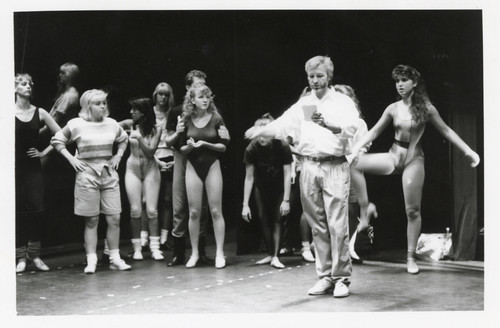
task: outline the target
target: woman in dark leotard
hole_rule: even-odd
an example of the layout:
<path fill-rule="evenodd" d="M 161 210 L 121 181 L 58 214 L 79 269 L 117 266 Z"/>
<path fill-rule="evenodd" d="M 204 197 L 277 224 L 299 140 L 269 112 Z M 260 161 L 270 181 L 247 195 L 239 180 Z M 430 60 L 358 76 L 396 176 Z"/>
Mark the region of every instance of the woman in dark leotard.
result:
<path fill-rule="evenodd" d="M 17 261 L 16 272 L 22 272 L 26 270 L 28 260 L 32 262 L 39 271 L 48 271 L 49 267 L 39 258 L 41 243 L 41 233 L 43 225 L 44 200 L 44 189 L 40 159 L 47 155 L 53 149 L 50 145 L 40 153 L 36 148 L 39 142 L 39 131 L 44 123 L 53 134 L 61 129 L 55 121 L 44 109 L 33 106 L 30 102 L 30 98 L 33 84 L 31 76 L 27 74 L 16 74 L 15 79 L 15 94 L 16 98 L 15 105 L 15 167 L 16 211 L 16 255 Z"/>
<path fill-rule="evenodd" d="M 421 226 L 421 217 L 420 210 L 424 177 L 424 157 L 420 141 L 428 121 L 448 140 L 463 152 L 470 162 L 472 167 L 478 166 L 480 160 L 479 155 L 475 152 L 443 121 L 435 107 L 431 103 L 427 95 L 420 73 L 411 66 L 399 65 L 393 69 L 392 76 L 396 83 L 396 88 L 401 99 L 387 107 L 376 125 L 354 146 L 352 152 L 355 156 L 363 146 L 377 138 L 392 120 L 395 131 L 395 141 L 388 153 L 358 155 L 356 169 L 369 173 L 386 175 L 402 173 L 404 198 L 408 221 L 407 234 L 408 251 L 407 258 L 407 271 L 415 275 L 419 270 L 414 257 Z"/>
<path fill-rule="evenodd" d="M 225 232 L 225 224 L 222 212 L 222 192 L 223 182 L 219 159 L 220 154 L 226 150 L 226 141 L 219 137 L 218 130 L 224 123 L 214 104 L 211 90 L 204 84 L 195 84 L 187 92 L 184 100 L 183 113 L 185 124 L 185 133 L 181 143 L 181 152 L 186 155 L 188 159 L 186 167 L 185 179 L 189 210 L 189 232 L 192 248 L 192 255 L 185 267 L 191 268 L 195 266 L 199 258 L 198 245 L 200 225 L 200 215 L 202 208 L 203 187 L 206 188 L 209 207 L 212 216 L 216 246 L 216 255 L 215 264 L 216 268 L 225 268 L 225 261 L 223 248 Z"/>

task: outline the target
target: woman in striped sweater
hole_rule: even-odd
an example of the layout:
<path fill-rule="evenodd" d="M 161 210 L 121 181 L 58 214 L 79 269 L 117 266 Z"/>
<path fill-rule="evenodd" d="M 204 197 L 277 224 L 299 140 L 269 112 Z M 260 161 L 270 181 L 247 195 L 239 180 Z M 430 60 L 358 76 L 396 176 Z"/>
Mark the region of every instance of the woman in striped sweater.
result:
<path fill-rule="evenodd" d="M 101 90 L 92 89 L 85 92 L 80 99 L 81 110 L 78 117 L 69 121 L 65 127 L 52 138 L 51 143 L 68 161 L 76 171 L 74 211 L 76 215 L 83 216 L 85 220 L 84 240 L 87 257 L 87 265 L 84 270 L 85 273 L 95 273 L 97 262 L 96 248 L 97 244 L 97 227 L 100 213 L 105 214 L 108 225 L 106 238 L 110 249 L 110 270 L 127 270 L 132 268 L 120 258 L 119 248 L 121 204 L 118 173 L 116 171 L 127 145 L 127 135 L 116 121 L 108 117 L 109 113 L 106 101 L 106 94 Z M 66 149 L 66 145 L 75 141 L 79 155 L 74 156 Z M 113 156 L 113 146 L 116 142 L 118 151 Z"/>

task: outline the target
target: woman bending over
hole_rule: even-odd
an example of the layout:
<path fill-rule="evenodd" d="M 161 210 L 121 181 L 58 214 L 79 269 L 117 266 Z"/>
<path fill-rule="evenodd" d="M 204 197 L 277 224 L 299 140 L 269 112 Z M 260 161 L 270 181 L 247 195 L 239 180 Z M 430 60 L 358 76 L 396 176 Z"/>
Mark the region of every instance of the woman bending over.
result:
<path fill-rule="evenodd" d="M 246 165 L 246 170 L 242 216 L 243 220 L 250 222 L 252 217 L 249 205 L 250 193 L 254 190 L 254 196 L 263 237 L 269 255 L 255 264 L 269 264 L 276 268 L 284 268 L 278 257 L 282 227 L 282 217 L 290 213 L 291 165 L 293 159 L 289 145 L 284 141 L 261 136 L 253 140 L 247 147 L 244 156 L 244 161 Z M 255 126 L 264 126 L 273 120 L 272 115 L 266 114 L 255 122 Z"/>

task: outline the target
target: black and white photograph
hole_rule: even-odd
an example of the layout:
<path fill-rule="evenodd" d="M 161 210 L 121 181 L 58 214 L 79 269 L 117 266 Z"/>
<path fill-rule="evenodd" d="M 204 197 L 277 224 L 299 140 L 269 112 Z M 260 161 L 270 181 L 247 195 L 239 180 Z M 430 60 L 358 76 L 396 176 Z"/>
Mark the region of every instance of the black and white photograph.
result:
<path fill-rule="evenodd" d="M 14 116 L 8 106 L 0 115 L 4 145 L 2 201 L 7 238 L 2 243 L 2 279 L 5 283 L 4 311 L 10 325 L 29 324 L 123 325 L 164 324 L 195 326 L 251 325 L 278 326 L 308 325 L 324 321 L 356 327 L 384 322 L 384 326 L 498 326 L 495 235 L 498 222 L 495 210 L 497 117 L 495 103 L 498 70 L 496 6 L 487 1 L 440 1 L 401 6 L 398 2 L 290 2 L 274 6 L 268 3 L 237 5 L 222 1 L 170 5 L 146 0 L 143 4 L 89 3 L 10 4 L 2 17 L 2 41 L 8 44 L 4 61 L 3 98 L 7 100 L 14 85 Z"/>

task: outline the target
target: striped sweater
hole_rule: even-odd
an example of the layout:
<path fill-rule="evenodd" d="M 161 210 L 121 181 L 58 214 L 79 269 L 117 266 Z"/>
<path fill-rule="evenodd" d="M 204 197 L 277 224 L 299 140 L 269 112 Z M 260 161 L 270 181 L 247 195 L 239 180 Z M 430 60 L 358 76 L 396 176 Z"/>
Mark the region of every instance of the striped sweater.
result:
<path fill-rule="evenodd" d="M 68 143 L 75 142 L 78 150 L 78 157 L 81 161 L 86 163 L 100 175 L 104 166 L 108 165 L 109 161 L 113 155 L 113 146 L 116 142 L 119 148 L 125 149 L 128 141 L 127 134 L 115 120 L 110 118 L 105 118 L 100 122 L 93 122 L 87 121 L 79 117 L 70 120 L 64 128 L 55 134 L 51 141 L 52 146 L 59 152 L 64 149 Z"/>

